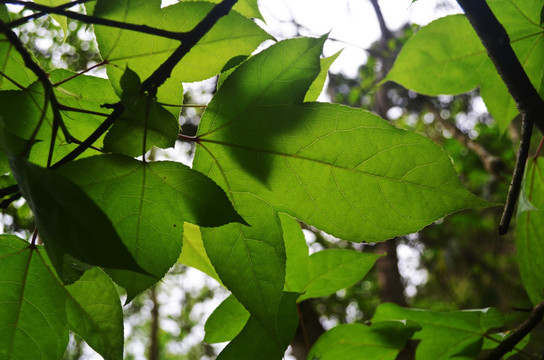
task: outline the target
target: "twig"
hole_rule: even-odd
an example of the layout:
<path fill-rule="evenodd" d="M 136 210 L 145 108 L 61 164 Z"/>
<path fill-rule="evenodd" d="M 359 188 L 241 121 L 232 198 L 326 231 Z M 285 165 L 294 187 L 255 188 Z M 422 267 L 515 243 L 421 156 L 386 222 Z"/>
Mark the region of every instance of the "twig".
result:
<path fill-rule="evenodd" d="M 498 233 L 505 234 L 508 228 L 521 187 L 521 182 L 530 144 L 530 138 L 533 124 L 544 134 L 544 102 L 532 84 L 511 46 L 509 36 L 504 28 L 497 19 L 487 4 L 485 0 L 456 0 L 463 9 L 468 19 L 478 35 L 495 67 L 515 101 L 522 118 L 522 128 L 523 136 L 518 154 L 516 166 Z"/>
<path fill-rule="evenodd" d="M 26 16 L 11 22 L 7 24 L 8 27 L 13 28 L 17 27 L 26 23 L 34 19 L 44 16 L 48 14 L 47 12 L 39 12 Z M 71 2 L 54 7 L 56 9 L 61 10 L 70 8 L 76 5 L 85 3 L 94 0 L 77 0 Z M 6 3 L 6 1 L 2 0 L 0 2 L 1 3 Z"/>
<path fill-rule="evenodd" d="M 179 32 L 175 32 L 152 27 L 145 25 L 139 25 L 101 18 L 76 12 L 38 4 L 29 1 L 13 0 L 3 0 L 0 2 L 25 6 L 26 8 L 46 13 L 61 15 L 89 24 L 103 25 L 148 34 L 181 41 L 184 40 L 185 33 Z"/>
<path fill-rule="evenodd" d="M 513 350 L 515 346 L 537 326 L 542 320 L 544 316 L 544 301 L 543 301 L 533 308 L 528 318 L 517 328 L 510 333 L 512 334 L 504 340 L 483 359 L 487 360 L 494 360 L 501 359 L 504 355 Z"/>
<path fill-rule="evenodd" d="M 503 235 L 507 233 L 521 189 L 526 165 L 529 154 L 530 144 L 533 126 L 532 121 L 526 119 L 525 121 L 522 121 L 521 130 L 521 138 L 515 166 L 507 198 L 501 218 L 499 226 L 499 234 Z"/>

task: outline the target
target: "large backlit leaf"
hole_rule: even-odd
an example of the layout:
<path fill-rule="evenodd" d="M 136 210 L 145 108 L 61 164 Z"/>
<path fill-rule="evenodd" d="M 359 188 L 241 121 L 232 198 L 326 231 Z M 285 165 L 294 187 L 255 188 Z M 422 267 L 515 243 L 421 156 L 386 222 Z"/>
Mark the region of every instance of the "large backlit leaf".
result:
<path fill-rule="evenodd" d="M 373 323 L 371 326 L 360 324 L 352 324 L 340 325 L 331 329 L 322 335 L 313 346 L 308 356 L 308 360 L 334 360 L 338 359 L 347 360 L 357 360 L 361 359 L 370 360 L 395 360 L 400 351 L 404 348 L 407 342 L 420 327 L 416 324 L 412 322 L 394 321 L 381 321 Z"/>
<path fill-rule="evenodd" d="M 55 360 L 61 358 L 68 343 L 68 332 L 65 308 L 66 295 L 45 261 L 42 247 L 35 247 L 17 237 L 8 235 L 1 235 L 0 241 L 0 358 L 20 360 L 34 359 Z"/>
<path fill-rule="evenodd" d="M 181 251 L 183 225 L 185 221 L 204 226 L 217 226 L 236 221 L 243 222 L 242 218 L 235 212 L 224 192 L 210 179 L 180 163 L 167 161 L 144 163 L 121 155 L 105 155 L 83 159 L 63 167 L 62 171 L 89 194 L 109 217 L 124 243 L 137 261 L 155 277 L 149 277 L 126 271 L 107 270 L 117 283 L 126 288 L 130 299 L 160 279 L 177 260 Z"/>
<path fill-rule="evenodd" d="M 111 222 L 102 211 L 83 190 L 53 170 L 42 168 L 30 163 L 18 156 L 11 156 L 10 163 L 13 173 L 21 191 L 33 212 L 39 233 L 45 244 L 47 252 L 60 277 L 66 281 L 64 266 L 68 255 L 87 264 L 118 269 L 124 269 L 146 273 L 135 261 L 117 234 Z"/>
<path fill-rule="evenodd" d="M 439 312 L 424 310 L 403 308 L 394 304 L 386 303 L 378 307 L 372 321 L 399 320 L 411 320 L 420 325 L 422 329 L 414 335 L 414 339 L 421 340 L 416 351 L 416 360 L 437 359 L 448 359 L 452 357 L 467 358 L 476 358 L 480 352 L 484 338 L 490 329 L 501 327 L 504 323 L 504 318 L 498 311 L 492 308 L 479 310 L 448 312 Z"/>
<path fill-rule="evenodd" d="M 232 225 L 202 232 L 207 252 L 223 282 L 255 317 L 273 332 L 276 306 L 283 287 L 285 257 L 281 230 L 275 217 L 277 212 L 283 212 L 336 236 L 351 241 L 381 241 L 395 236 L 414 232 L 456 210 L 487 204 L 463 188 L 457 178 L 448 155 L 435 144 L 420 135 L 396 129 L 383 119 L 364 111 L 331 104 L 301 103 L 308 88 L 319 72 L 319 56 L 324 39 L 303 39 L 283 41 L 244 62 L 225 81 L 209 105 L 203 117 L 197 134 L 201 147 L 197 147 L 194 166 L 215 180 L 229 195 L 236 209 L 252 227 Z"/>
<path fill-rule="evenodd" d="M 297 301 L 302 301 L 310 298 L 330 295 L 341 289 L 351 286 L 364 277 L 381 255 L 367 253 L 346 249 L 329 249 L 320 251 L 309 256 L 305 239 L 298 222 L 286 214 L 279 214 L 282 226 L 286 247 L 287 262 L 285 288 L 289 291 L 303 293 Z"/>
<path fill-rule="evenodd" d="M 207 253 L 222 281 L 275 338 L 279 338 L 277 331 L 277 317 L 278 307 L 283 294 L 285 271 L 285 253 L 280 223 L 276 222 L 274 211 L 264 199 L 260 200 L 254 193 L 255 178 L 237 170 L 241 159 L 237 155 L 246 155 L 233 148 L 217 145 L 225 152 L 216 154 L 214 148 L 209 152 L 197 146 L 194 167 L 209 176 L 225 189 L 234 203 L 237 211 L 245 214 L 245 218 L 251 226 L 234 224 L 215 229 L 202 229 L 203 238 Z M 310 84 L 319 72 L 319 57 L 324 38 L 320 39 L 301 39 L 282 42 L 266 50 L 240 65 L 234 73 L 229 76 L 209 105 L 203 116 L 198 132 L 200 136 L 206 137 L 218 129 L 230 129 L 229 125 L 243 115 L 249 108 L 258 107 L 263 111 L 278 100 L 284 103 L 302 100 Z M 232 169 L 237 173 L 230 174 L 242 182 L 232 188 L 230 178 L 226 176 Z M 235 197 L 234 193 L 247 197 L 248 201 Z M 249 170 L 253 169 L 248 163 L 242 162 Z M 227 168 L 216 160 L 226 161 Z M 266 138 L 273 140 L 272 134 L 268 134 Z M 204 148 L 209 149 L 210 143 L 206 143 Z M 237 137 L 246 135 L 231 133 Z M 256 127 L 261 121 L 255 121 Z M 256 187 L 263 186 L 257 182 Z"/>
<path fill-rule="evenodd" d="M 234 11 L 227 16 L 220 19 L 210 32 L 183 58 L 164 85 L 159 89 L 158 100 L 168 104 L 182 105 L 182 83 L 207 79 L 219 73 L 227 61 L 235 56 L 251 54 L 260 43 L 270 37 L 267 33 L 247 18 Z M 144 79 L 153 73 L 173 52 L 181 43 L 178 41 L 130 31 L 100 26 L 95 26 L 96 35 L 102 57 L 109 62 L 108 76 L 120 94 L 119 82 L 124 69 L 127 65 Z M 130 23 L 143 24 L 175 32 L 186 32 L 193 29 L 206 15 L 215 5 L 208 2 L 183 2 L 161 9 L 161 0 L 150 0 L 143 2 L 124 0 L 115 1 L 103 0 L 97 3 L 94 14 L 96 16 Z"/>
<path fill-rule="evenodd" d="M 205 328 L 206 333 L 204 341 L 210 343 L 217 343 L 231 340 L 242 331 L 250 316 L 246 309 L 237 301 L 235 297 L 231 295 L 220 304 L 208 318 L 205 324 Z"/>
<path fill-rule="evenodd" d="M 518 213 L 516 229 L 516 242 L 518 262 L 520 269 L 522 282 L 531 300 L 534 304 L 538 304 L 544 296 L 544 247 L 542 240 L 544 237 L 544 176 L 543 163 L 542 159 L 538 158 L 529 162 L 525 176 L 523 193 L 520 197 L 528 199 L 533 208 L 526 207 Z"/>
<path fill-rule="evenodd" d="M 503 130 L 517 113 L 514 102 L 500 78 L 479 39 L 464 15 L 453 15 L 436 20 L 422 29 L 404 46 L 387 78 L 416 91 L 426 95 L 455 94 L 466 92 L 480 85 L 482 96 L 490 112 Z M 495 0 L 488 3 L 509 34 L 512 46 L 534 86 L 539 90 L 544 69 L 541 60 L 544 55 L 544 45 L 543 30 L 539 24 L 540 10 L 543 4 L 542 0 L 519 0 L 515 1 Z"/>
<path fill-rule="evenodd" d="M 124 342 L 123 323 L 123 313 L 118 294 L 110 278 L 100 268 L 93 268 L 85 273 L 78 281 L 66 288 L 69 294 L 66 305 L 68 322 L 72 331 L 78 334 L 85 342 L 106 359 L 117 360 L 123 359 L 123 346 Z"/>
<path fill-rule="evenodd" d="M 0 37 L 0 90 L 20 89 L 28 86 L 36 80 L 36 75 L 29 69 L 25 66 L 22 58 L 19 53 L 7 39 L 3 34 Z M 9 14 L 5 5 L 3 3 L 0 7 L 0 19 L 6 22 L 10 22 Z"/>

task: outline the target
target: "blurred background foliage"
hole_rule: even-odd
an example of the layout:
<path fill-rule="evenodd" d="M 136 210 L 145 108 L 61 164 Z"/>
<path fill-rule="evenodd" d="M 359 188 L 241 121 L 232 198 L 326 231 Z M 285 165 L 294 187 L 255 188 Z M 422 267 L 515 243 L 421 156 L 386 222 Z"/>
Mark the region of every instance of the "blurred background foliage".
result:
<path fill-rule="evenodd" d="M 477 90 L 458 96 L 442 96 L 435 98 L 419 95 L 392 83 L 380 84 L 401 47 L 418 29 L 417 25 L 407 24 L 395 32 L 384 33 L 367 51 L 367 61 L 360 66 L 357 77 L 349 77 L 340 73 L 331 74 L 325 91 L 330 101 L 373 111 L 390 120 L 395 126 L 423 134 L 442 146 L 448 152 L 463 183 L 468 189 L 492 203 L 504 204 L 519 140 L 519 125 L 516 121 L 502 134 L 487 113 Z M 502 208 L 497 206 L 452 214 L 415 234 L 396 239 L 397 272 L 405 299 L 397 299 L 412 307 L 434 310 L 451 310 L 496 307 L 507 316 L 507 329 L 515 328 L 527 315 L 526 310 L 532 307 L 521 284 L 512 235 L 499 236 L 497 230 Z M 125 307 L 126 359 L 213 359 L 222 347 L 203 343 L 203 326 L 207 316 L 228 294 L 219 284 L 195 270 L 179 265 L 157 287 L 142 294 Z M 93 67 L 101 61 L 90 26 L 70 20 L 66 34 L 52 18 L 45 16 L 17 28 L 19 35 L 45 69 L 66 68 L 78 72 Z M 299 305 L 306 324 L 306 337 L 318 336 L 326 329 L 338 324 L 368 321 L 384 297 L 379 279 L 381 270 L 376 268 L 362 281 L 329 297 L 305 301 Z M 3 232 L 30 234 L 34 227 L 30 210 L 24 202 L 16 201 L 2 212 Z M 341 241 L 308 226 L 303 226 L 311 252 L 333 248 L 352 248 L 362 251 L 382 251 L 373 244 L 358 244 Z M 206 104 L 214 90 L 214 82 L 187 87 L 184 100 L 186 104 Z M 180 121 L 183 133 L 194 135 L 203 107 L 186 106 L 182 110 Z M 95 356 L 75 335 L 71 340 L 65 359 L 89 359 Z M 179 143 L 174 150 L 157 155 L 190 161 L 194 149 L 189 143 Z M 32 13 L 10 7 L 13 20 Z M 533 344 L 527 353 L 544 352 L 544 344 Z M 5 175 L 0 180 L 8 186 L 13 181 Z M 297 348 L 296 338 L 293 344 L 293 354 L 297 358 Z M 98 68 L 88 73 L 101 76 Z M 540 139 L 533 139 L 533 144 L 538 144 Z"/>

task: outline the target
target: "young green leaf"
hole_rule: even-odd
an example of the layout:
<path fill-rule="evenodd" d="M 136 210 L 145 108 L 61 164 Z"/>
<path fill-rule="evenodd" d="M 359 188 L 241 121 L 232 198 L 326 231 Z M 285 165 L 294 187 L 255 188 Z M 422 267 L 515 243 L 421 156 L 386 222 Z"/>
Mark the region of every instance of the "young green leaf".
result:
<path fill-rule="evenodd" d="M 65 309 L 66 295 L 53 273 L 44 260 L 44 255 L 41 247 L 36 247 L 14 236 L 8 235 L 0 235 L 0 304 L 0 359 L 61 359 L 68 344 L 68 336 L 67 321 Z"/>
<path fill-rule="evenodd" d="M 144 274 L 148 273 L 138 265 L 117 234 L 111 222 L 102 211 L 83 190 L 53 170 L 45 169 L 28 162 L 20 156 L 10 156 L 10 163 L 13 174 L 19 185 L 21 191 L 33 212 L 40 236 L 46 245 L 46 249 L 61 279 L 65 280 L 64 274 L 65 256 L 67 255 L 91 265 L 135 271 Z"/>
<path fill-rule="evenodd" d="M 395 360 L 408 341 L 416 331 L 420 330 L 419 326 L 413 322 L 407 321 L 380 321 L 374 323 L 370 326 L 359 324 L 350 324 L 340 325 L 331 329 L 322 335 L 313 346 L 308 356 L 308 360 L 334 360 L 338 359 L 347 360 L 356 360 L 360 359 L 377 360 Z"/>
<path fill-rule="evenodd" d="M 143 155 L 153 146 L 161 148 L 169 148 L 174 146 L 179 133 L 179 122 L 170 112 L 156 102 L 152 96 L 139 93 L 140 84 L 140 80 L 136 74 L 127 67 L 125 73 L 121 79 L 121 86 L 123 89 L 121 96 L 125 111 L 122 116 L 112 127 L 108 132 L 104 140 L 104 149 L 110 152 L 127 155 L 133 157 Z"/>
<path fill-rule="evenodd" d="M 76 283 L 65 287 L 68 294 L 66 305 L 68 322 L 71 330 L 78 334 L 85 342 L 106 359 L 117 360 L 123 359 L 124 334 L 123 329 L 123 313 L 118 294 L 110 278 L 100 268 L 93 268 L 85 273 Z"/>
<path fill-rule="evenodd" d="M 202 239 L 199 227 L 193 224 L 188 223 L 184 223 L 182 252 L 178 261 L 183 264 L 197 269 L 208 275 L 219 282 L 221 282 L 217 274 L 206 253 Z"/>
<path fill-rule="evenodd" d="M 279 214 L 282 226 L 286 249 L 287 262 L 285 286 L 286 290 L 303 293 L 297 301 L 302 301 L 310 298 L 330 295 L 341 289 L 351 286 L 364 277 L 370 270 L 376 261 L 381 255 L 366 253 L 345 249 L 331 249 L 320 251 L 308 256 L 308 249 L 302 232 L 296 220 L 285 214 Z"/>
<path fill-rule="evenodd" d="M 19 53 L 7 39 L 2 35 L 0 35 L 0 90 L 21 90 L 21 87 L 27 87 L 36 80 L 36 75 L 24 65 L 24 61 Z M 8 16 L 6 9 L 2 17 Z M 5 9 L 5 5 L 1 5 L 0 9 Z M 9 21 L 9 16 L 7 20 Z"/>
<path fill-rule="evenodd" d="M 318 98 L 322 92 L 328 73 L 330 67 L 338 57 L 342 51 L 340 51 L 335 54 L 329 57 L 321 59 L 320 62 L 321 71 L 317 77 L 311 85 L 305 97 L 304 101 L 307 102 L 317 101 Z"/>
<path fill-rule="evenodd" d="M 232 294 L 217 307 L 207 320 L 204 327 L 206 334 L 203 340 L 208 343 L 216 343 L 229 341 L 236 337 L 242 330 L 250 318 L 250 315 L 246 309 L 236 299 Z"/>
<path fill-rule="evenodd" d="M 448 312 L 439 312 L 416 309 L 407 309 L 391 303 L 385 303 L 378 307 L 372 321 L 401 320 L 413 321 L 421 326 L 421 331 L 414 335 L 414 339 L 421 340 L 416 351 L 416 359 L 449 359 L 450 357 L 463 356 L 467 358 L 476 358 L 480 352 L 484 338 L 490 329 L 501 327 L 504 323 L 504 317 L 495 309 L 491 308 L 479 310 L 475 310 Z"/>
<path fill-rule="evenodd" d="M 159 102 L 177 105 L 182 105 L 182 83 L 207 79 L 219 73 L 228 60 L 237 55 L 249 55 L 263 41 L 271 37 L 267 33 L 249 19 L 234 11 L 220 19 L 217 23 L 195 47 L 180 62 L 164 85 L 160 87 L 157 96 Z M 108 76 L 120 95 L 119 82 L 126 65 L 139 74 L 142 79 L 147 78 L 168 58 L 179 45 L 179 41 L 111 27 L 94 26 L 101 55 L 108 63 Z M 143 2 L 132 2 L 128 0 L 111 1 L 103 0 L 97 2 L 94 15 L 105 18 L 131 23 L 158 26 L 162 29 L 177 32 L 186 32 L 192 30 L 208 13 L 215 5 L 208 2 L 181 2 L 162 9 L 160 0 L 150 0 Z"/>
<path fill-rule="evenodd" d="M 544 179 L 543 162 L 539 157 L 529 162 L 526 170 L 524 192 L 520 197 L 528 199 L 537 211 L 526 208 L 518 213 L 516 229 L 516 243 L 518 263 L 520 268 L 522 282 L 531 300 L 534 304 L 538 304 L 544 296 L 544 264 L 542 260 L 544 257 L 544 247 L 541 240 L 544 235 Z"/>
<path fill-rule="evenodd" d="M 185 221 L 204 226 L 217 226 L 232 222 L 245 222 L 236 212 L 222 189 L 204 175 L 180 163 L 165 161 L 145 163 L 121 155 L 104 155 L 84 159 L 68 164 L 61 169 L 62 173 L 84 189 L 109 217 L 124 243 L 137 261 L 155 277 L 147 277 L 127 271 L 107 270 L 113 279 L 127 290 L 130 299 L 153 284 L 164 275 L 179 257 L 181 250 L 183 225 Z"/>

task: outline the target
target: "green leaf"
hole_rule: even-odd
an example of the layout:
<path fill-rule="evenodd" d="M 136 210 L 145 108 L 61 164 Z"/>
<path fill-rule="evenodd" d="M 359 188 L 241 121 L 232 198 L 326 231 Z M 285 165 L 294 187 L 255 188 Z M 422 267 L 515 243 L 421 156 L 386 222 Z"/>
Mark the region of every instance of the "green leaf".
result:
<path fill-rule="evenodd" d="M 544 260 L 544 247 L 541 240 L 544 235 L 544 178 L 543 159 L 537 158 L 528 163 L 525 175 L 523 192 L 520 196 L 521 199 L 526 198 L 538 211 L 519 211 L 516 224 L 516 245 L 518 262 L 520 269 L 522 282 L 533 304 L 538 304 L 544 296 Z"/>
<path fill-rule="evenodd" d="M 366 253 L 345 249 L 331 249 L 320 251 L 308 256 L 308 249 L 302 232 L 296 220 L 285 214 L 279 214 L 281 222 L 286 245 L 287 263 L 285 287 L 288 291 L 303 293 L 298 300 L 299 302 L 310 298 L 330 295 L 341 289 L 352 286 L 369 272 L 375 262 L 381 255 Z"/>
<path fill-rule="evenodd" d="M 193 224 L 188 223 L 184 223 L 182 251 L 179 260 L 182 264 L 198 269 L 211 277 L 221 283 L 219 278 L 206 253 L 202 239 L 199 227 Z"/>
<path fill-rule="evenodd" d="M 264 30 L 245 17 L 235 12 L 220 19 L 213 28 L 180 62 L 164 85 L 160 87 L 157 96 L 160 103 L 182 105 L 182 83 L 207 79 L 219 73 L 227 61 L 235 56 L 251 54 L 260 43 L 270 37 Z M 101 55 L 108 63 L 107 74 L 120 95 L 119 82 L 124 68 L 128 66 L 144 79 L 150 76 L 173 52 L 179 45 L 178 41 L 131 31 L 101 26 L 94 26 Z M 143 18 L 146 25 L 177 32 L 186 32 L 191 30 L 204 18 L 214 5 L 207 2 L 183 2 L 161 9 L 161 0 L 150 0 L 143 2 L 132 2 L 128 0 L 111 1 L 102 0 L 97 3 L 94 14 L 96 16 L 125 22 L 141 24 Z"/>
<path fill-rule="evenodd" d="M 107 270 L 113 279 L 127 290 L 130 299 L 153 284 L 162 277 L 177 260 L 181 252 L 183 224 L 185 221 L 204 226 L 217 226 L 231 222 L 243 222 L 242 218 L 235 212 L 224 192 L 210 179 L 180 163 L 165 161 L 145 163 L 121 155 L 104 155 L 83 159 L 62 167 L 62 172 L 87 192 L 109 217 L 124 243 L 137 261 L 155 277 L 144 276 L 128 271 Z"/>
<path fill-rule="evenodd" d="M 318 97 L 321 95 L 328 73 L 330 67 L 338 57 L 342 51 L 338 51 L 337 53 L 329 57 L 321 59 L 320 64 L 321 70 L 319 74 L 310 87 L 308 91 L 304 100 L 306 102 L 317 101 Z"/>
<path fill-rule="evenodd" d="M 122 154 L 134 157 L 145 154 L 152 146 L 163 148 L 169 148 L 174 146 L 178 136 L 180 129 L 178 120 L 167 110 L 157 103 L 155 99 L 149 95 L 139 93 L 140 81 L 136 73 L 135 73 L 127 67 L 125 73 L 121 79 L 121 84 L 123 91 L 121 96 L 125 111 L 120 119 L 116 121 L 112 127 L 108 132 L 104 140 L 104 150 L 112 152 Z"/>
<path fill-rule="evenodd" d="M 295 304 L 296 299 L 301 294 L 285 292 L 282 295 L 278 312 L 276 315 L 279 321 L 277 324 L 277 336 L 271 334 L 256 317 L 251 316 L 242 331 L 227 346 L 218 356 L 217 360 L 251 360 L 255 359 L 266 360 L 278 360 L 283 358 L 284 354 L 294 335 L 298 324 L 297 310 Z"/>
<path fill-rule="evenodd" d="M 46 246 L 47 251 L 59 275 L 63 281 L 70 281 L 65 275 L 65 264 L 66 256 L 70 256 L 87 264 L 118 269 L 126 269 L 144 274 L 147 273 L 136 262 L 120 239 L 111 222 L 104 213 L 89 197 L 85 192 L 55 171 L 39 167 L 18 156 L 10 156 L 10 163 L 14 176 L 18 183 L 20 190 L 33 212 L 39 233 Z"/>
<path fill-rule="evenodd" d="M 461 187 L 447 153 L 423 136 L 396 129 L 383 119 L 364 111 L 331 104 L 301 103 L 308 88 L 319 72 L 319 57 L 324 39 L 307 39 L 303 38 L 278 43 L 241 64 L 225 81 L 212 100 L 202 118 L 197 134 L 199 141 L 193 166 L 209 176 L 225 189 L 238 212 L 247 220 L 251 227 L 236 224 L 202 231 L 206 251 L 222 281 L 237 297 L 241 303 L 273 333 L 278 298 L 283 290 L 285 259 L 282 233 L 275 215 L 281 211 L 336 236 L 351 241 L 378 241 L 414 232 L 456 210 L 487 204 Z"/>
<path fill-rule="evenodd" d="M 479 310 L 475 310 L 448 312 L 439 312 L 416 309 L 407 309 L 391 303 L 386 303 L 378 307 L 372 321 L 399 320 L 409 320 L 418 323 L 422 329 L 413 338 L 421 340 L 416 351 L 416 359 L 448 359 L 452 357 L 461 356 L 469 358 L 476 358 L 480 352 L 484 338 L 490 329 L 501 327 L 504 323 L 504 317 L 495 309 L 491 308 Z"/>
<path fill-rule="evenodd" d="M 217 307 L 207 320 L 204 327 L 206 334 L 204 338 L 204 341 L 211 344 L 221 342 L 230 341 L 240 333 L 248 321 L 250 315 L 246 309 L 236 299 L 232 294 Z"/>
<path fill-rule="evenodd" d="M 489 111 L 503 131 L 517 113 L 514 102 L 496 71 L 482 44 L 464 15 L 453 15 L 436 20 L 420 30 L 404 46 L 387 78 L 422 94 L 431 95 L 464 93 L 480 85 L 482 96 Z M 509 34 L 512 46 L 533 84 L 539 89 L 544 70 L 541 64 L 541 59 L 544 54 L 544 40 L 542 36 L 542 29 L 538 24 L 538 9 L 535 1 L 491 1 L 490 6 Z"/>
<path fill-rule="evenodd" d="M 28 243 L 14 236 L 8 235 L 0 235 L 0 304 L 0 359 L 43 359 L 54 360 L 62 358 L 68 342 L 68 334 L 65 307 L 66 298 L 65 293 L 45 261 L 42 247 L 32 246 Z"/>
<path fill-rule="evenodd" d="M 110 278 L 100 268 L 93 268 L 85 273 L 78 281 L 65 288 L 69 294 L 66 305 L 68 321 L 71 329 L 85 340 L 87 344 L 106 359 L 122 359 L 124 339 L 123 326 L 123 313 L 118 294 Z"/>
<path fill-rule="evenodd" d="M 340 325 L 331 329 L 322 335 L 313 346 L 308 355 L 308 360 L 333 360 L 337 359 L 348 360 L 356 360 L 360 359 L 371 360 L 394 360 L 415 332 L 421 328 L 413 322 L 395 321 L 381 321 L 375 322 L 370 326 L 359 324 L 352 324 Z"/>
<path fill-rule="evenodd" d="M 240 0 L 234 5 L 233 9 L 240 13 L 242 15 L 249 18 L 257 18 L 264 21 L 264 19 L 262 16 L 258 7 L 257 0 Z M 212 3 L 220 3 L 222 0 L 205 0 Z M 184 0 L 187 1 L 201 1 L 199 0 Z"/>

